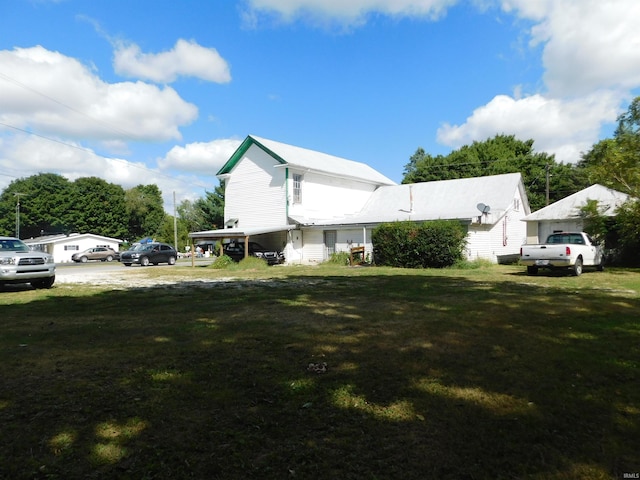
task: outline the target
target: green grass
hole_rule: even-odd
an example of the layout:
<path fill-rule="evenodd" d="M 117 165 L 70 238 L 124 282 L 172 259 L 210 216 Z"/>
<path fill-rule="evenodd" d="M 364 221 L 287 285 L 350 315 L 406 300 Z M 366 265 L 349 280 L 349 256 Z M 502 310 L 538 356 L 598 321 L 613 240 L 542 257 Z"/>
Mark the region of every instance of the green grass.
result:
<path fill-rule="evenodd" d="M 413 270 L 325 265 L 318 267 L 286 267 L 222 270 L 184 267 L 139 269 L 127 273 L 191 283 L 127 290 L 59 284 L 49 291 L 16 287 L 0 294 L 0 479 L 122 478 L 127 479 L 296 479 L 620 479 L 624 473 L 640 473 L 640 272 L 629 270 L 590 271 L 579 277 L 545 274 L 528 278 L 521 267 L 494 266 L 469 269 Z M 329 365 L 323 375 L 307 371 L 310 362 Z"/>

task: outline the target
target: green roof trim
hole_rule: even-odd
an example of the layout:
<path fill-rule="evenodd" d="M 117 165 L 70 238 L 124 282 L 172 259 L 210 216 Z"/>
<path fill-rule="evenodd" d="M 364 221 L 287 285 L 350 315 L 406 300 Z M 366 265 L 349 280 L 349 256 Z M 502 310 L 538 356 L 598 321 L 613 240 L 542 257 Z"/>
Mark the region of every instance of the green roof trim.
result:
<path fill-rule="evenodd" d="M 281 164 L 287 164 L 286 161 L 274 152 L 266 147 L 249 135 L 245 139 L 226 163 L 221 168 L 216 174 L 218 176 L 230 173 L 236 165 L 246 153 L 252 145 L 255 145 L 272 157 Z"/>

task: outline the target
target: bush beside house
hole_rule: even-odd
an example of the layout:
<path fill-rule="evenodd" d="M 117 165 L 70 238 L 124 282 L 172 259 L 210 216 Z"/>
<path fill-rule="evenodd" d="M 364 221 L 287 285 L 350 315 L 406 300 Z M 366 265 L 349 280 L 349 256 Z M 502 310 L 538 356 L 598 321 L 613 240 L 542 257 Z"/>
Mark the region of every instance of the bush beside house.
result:
<path fill-rule="evenodd" d="M 378 265 L 408 268 L 441 268 L 450 266 L 463 259 L 467 233 L 461 224 L 455 221 L 438 220 L 419 223 L 406 221 L 382 224 L 373 231 L 372 236 L 375 263 Z"/>

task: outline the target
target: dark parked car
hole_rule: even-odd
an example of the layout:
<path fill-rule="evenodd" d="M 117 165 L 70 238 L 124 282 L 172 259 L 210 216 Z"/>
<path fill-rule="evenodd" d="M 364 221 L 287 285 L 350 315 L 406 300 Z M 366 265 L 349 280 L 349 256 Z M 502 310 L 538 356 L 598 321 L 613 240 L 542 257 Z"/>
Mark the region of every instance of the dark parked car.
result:
<path fill-rule="evenodd" d="M 120 260 L 125 266 L 130 266 L 134 263 L 138 263 L 142 266 L 147 266 L 150 264 L 168 263 L 170 265 L 174 265 L 178 256 L 177 252 L 173 246 L 164 243 L 152 242 L 154 243 L 138 244 L 131 249 L 121 253 Z"/>
<path fill-rule="evenodd" d="M 248 254 L 251 256 L 264 259 L 270 265 L 272 265 L 284 263 L 285 259 L 284 253 L 268 249 L 255 242 L 248 242 Z M 245 256 L 245 246 L 244 242 L 231 242 L 224 245 L 223 250 L 224 254 L 230 257 L 235 261 L 241 261 Z"/>
<path fill-rule="evenodd" d="M 80 262 L 84 263 L 90 260 L 97 260 L 110 262 L 119 259 L 119 253 L 112 249 L 107 247 L 97 247 L 93 248 L 90 248 L 82 252 L 77 253 L 73 254 L 71 258 L 75 262 Z"/>

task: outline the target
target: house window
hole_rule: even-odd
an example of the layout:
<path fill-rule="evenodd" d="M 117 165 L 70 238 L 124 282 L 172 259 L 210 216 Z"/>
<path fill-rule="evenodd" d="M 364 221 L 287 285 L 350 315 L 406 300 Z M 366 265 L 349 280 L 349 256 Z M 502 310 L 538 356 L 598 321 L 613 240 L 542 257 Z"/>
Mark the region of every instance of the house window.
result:
<path fill-rule="evenodd" d="M 293 204 L 302 204 L 302 187 L 303 175 L 299 174 L 293 174 Z"/>
<path fill-rule="evenodd" d="M 65 251 L 77 251 L 79 250 L 79 246 L 77 245 L 65 245 L 64 248 Z"/>
<path fill-rule="evenodd" d="M 515 211 L 519 211 L 520 209 L 520 200 L 519 198 L 515 198 L 514 201 L 514 205 L 513 207 Z"/>

